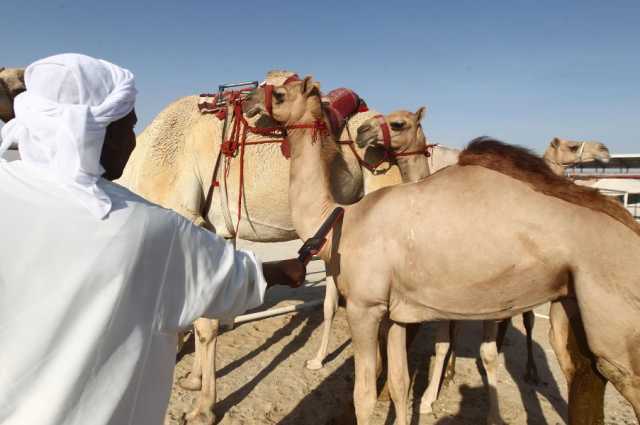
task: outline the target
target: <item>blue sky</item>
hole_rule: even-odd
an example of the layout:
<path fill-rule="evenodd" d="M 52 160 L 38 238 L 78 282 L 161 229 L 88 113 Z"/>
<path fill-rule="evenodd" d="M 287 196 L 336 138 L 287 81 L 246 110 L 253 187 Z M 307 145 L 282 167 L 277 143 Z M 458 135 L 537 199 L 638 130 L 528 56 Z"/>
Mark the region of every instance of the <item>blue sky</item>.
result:
<path fill-rule="evenodd" d="M 603 141 L 617 153 L 640 152 L 640 1 L 479 1 L 353 2 L 326 0 L 314 2 L 290 1 L 106 1 L 23 0 L 5 2 L 0 19 L 1 66 L 22 66 L 47 55 L 64 52 L 79 52 L 103 58 L 131 69 L 137 75 L 139 131 L 169 102 L 184 95 L 214 90 L 219 83 L 261 79 L 269 69 L 292 69 L 302 75 L 312 74 L 326 91 L 343 85 L 355 89 L 372 107 L 386 113 L 399 108 L 414 110 L 425 104 L 429 109 L 423 125 L 432 141 L 459 147 L 478 135 L 490 135 L 542 151 L 553 136 Z"/>

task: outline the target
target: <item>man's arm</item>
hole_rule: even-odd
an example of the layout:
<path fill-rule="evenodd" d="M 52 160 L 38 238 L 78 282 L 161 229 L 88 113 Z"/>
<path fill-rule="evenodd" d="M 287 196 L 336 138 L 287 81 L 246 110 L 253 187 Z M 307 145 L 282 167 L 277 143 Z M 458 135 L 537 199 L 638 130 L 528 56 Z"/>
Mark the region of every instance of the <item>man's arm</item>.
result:
<path fill-rule="evenodd" d="M 280 284 L 298 287 L 304 280 L 306 270 L 298 259 L 261 263 L 251 251 L 235 250 L 233 246 L 222 238 L 193 224 L 177 214 L 171 213 L 174 234 L 166 261 L 163 266 L 166 270 L 160 302 L 160 311 L 159 326 L 166 331 L 175 331 L 190 326 L 191 322 L 200 317 L 207 317 L 217 319 L 230 319 L 262 304 L 264 300 L 264 293 L 267 287 Z"/>

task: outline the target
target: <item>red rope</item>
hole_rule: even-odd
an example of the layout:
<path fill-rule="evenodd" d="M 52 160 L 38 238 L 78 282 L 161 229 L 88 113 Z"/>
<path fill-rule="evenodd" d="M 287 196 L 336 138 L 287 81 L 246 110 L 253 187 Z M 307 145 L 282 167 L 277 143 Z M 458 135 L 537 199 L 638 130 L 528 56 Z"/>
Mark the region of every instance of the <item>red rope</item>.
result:
<path fill-rule="evenodd" d="M 289 148 L 285 133 L 289 129 L 313 129 L 313 140 L 314 144 L 322 135 L 328 134 L 327 125 L 322 121 L 318 120 L 311 124 L 299 124 L 288 126 L 265 128 L 254 127 L 249 124 L 243 114 L 242 107 L 243 100 L 241 96 L 242 92 L 231 92 L 225 97 L 228 103 L 226 109 L 222 109 L 217 112 L 224 111 L 225 117 L 229 107 L 233 105 L 232 119 L 233 123 L 229 139 L 222 141 L 221 150 L 225 156 L 224 169 L 225 195 L 228 199 L 228 186 L 227 181 L 230 171 L 232 158 L 239 154 L 239 184 L 237 206 L 237 222 L 234 234 L 238 235 L 242 214 L 242 202 L 244 195 L 244 184 L 245 152 L 246 146 L 279 143 L 284 156 L 289 159 Z M 278 139 L 258 140 L 246 140 L 249 133 L 264 136 L 280 137 Z M 212 185 L 218 186 L 218 182 L 213 180 Z"/>

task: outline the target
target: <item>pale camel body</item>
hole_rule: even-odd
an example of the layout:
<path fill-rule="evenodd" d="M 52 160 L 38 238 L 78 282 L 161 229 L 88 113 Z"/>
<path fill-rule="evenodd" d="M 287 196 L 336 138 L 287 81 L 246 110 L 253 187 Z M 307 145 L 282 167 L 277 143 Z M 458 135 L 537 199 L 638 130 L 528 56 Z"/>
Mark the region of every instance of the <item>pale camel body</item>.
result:
<path fill-rule="evenodd" d="M 355 357 L 355 378 L 354 399 L 358 424 L 368 424 L 376 399 L 376 357 L 379 323 L 387 314 L 392 321 L 389 336 L 389 379 L 392 398 L 396 407 L 397 424 L 406 425 L 409 377 L 406 363 L 405 324 L 436 320 L 499 320 L 530 310 L 537 305 L 575 295 L 583 318 L 589 347 L 596 357 L 598 368 L 634 407 L 636 415 L 640 417 L 640 366 L 637 361 L 639 350 L 635 327 L 640 317 L 640 270 L 636 267 L 640 253 L 640 238 L 636 224 L 623 224 L 612 216 L 541 193 L 528 183 L 482 166 L 451 166 L 418 183 L 395 186 L 374 192 L 355 204 L 346 207 L 342 224 L 334 230 L 330 243 L 320 252 L 347 302 L 347 316 L 353 340 Z M 310 237 L 329 212 L 338 206 L 330 192 L 329 175 L 333 146 L 329 140 L 315 141 L 311 130 L 298 129 L 288 132 L 292 150 L 289 193 L 294 224 L 301 238 Z M 273 118 L 287 126 L 313 123 L 322 118 L 317 89 L 310 78 L 301 82 L 274 89 L 287 99 L 273 106 Z M 477 220 L 473 223 L 466 218 L 466 211 L 473 211 Z M 494 213 L 509 210 L 508 215 Z"/>
<path fill-rule="evenodd" d="M 18 94 L 25 91 L 24 74 L 24 69 L 18 68 L 8 68 L 0 67 L 0 120 L 6 122 L 14 118 L 13 101 Z"/>
<path fill-rule="evenodd" d="M 497 327 L 495 321 L 484 322 L 483 341 L 480 348 L 481 358 L 487 377 L 489 400 L 489 423 L 500 423 L 496 385 L 497 381 L 498 354 L 501 350 L 503 338 L 510 320 L 503 320 Z M 452 375 L 455 362 L 455 350 L 451 350 L 452 338 L 455 333 L 452 322 L 437 323 L 435 357 L 428 386 L 421 400 L 420 413 L 432 413 L 432 404 L 437 398 L 443 375 L 447 353 L 451 352 L 449 366 L 452 370 L 447 374 Z M 609 158 L 608 149 L 603 144 L 596 142 L 579 142 L 554 138 L 544 154 L 545 162 L 551 161 L 555 164 L 561 164 L 565 167 L 596 160 L 606 162 Z M 399 151 L 417 151 L 425 148 L 426 140 L 411 113 L 400 111 L 387 115 L 385 119 L 391 135 L 391 147 Z M 405 182 L 418 181 L 433 172 L 429 169 L 433 163 L 431 155 L 428 162 L 418 157 L 399 157 L 397 163 Z M 384 148 L 384 133 L 377 119 L 372 118 L 366 121 L 358 130 L 357 144 L 362 148 Z M 535 319 L 533 311 L 522 313 L 527 335 L 527 348 L 528 352 L 526 382 L 538 382 L 538 377 L 533 352 L 532 331 Z M 448 155 L 450 163 L 445 165 L 442 160 L 436 162 L 443 167 L 457 163 L 459 151 L 451 150 L 455 153 Z M 549 165 L 559 175 L 563 175 L 564 167 L 561 174 Z"/>
<path fill-rule="evenodd" d="M 137 146 L 128 163 L 122 178 L 118 182 L 151 201 L 176 211 L 194 222 L 227 238 L 233 237 L 232 229 L 237 223 L 237 206 L 240 164 L 238 157 L 231 162 L 227 182 L 229 214 L 225 213 L 223 193 L 224 180 L 219 172 L 220 188 L 215 189 L 212 205 L 207 214 L 203 216 L 205 199 L 211 185 L 211 181 L 221 142 L 222 122 L 213 115 L 202 115 L 197 108 L 198 96 L 189 96 L 172 103 L 138 136 Z M 245 155 L 244 184 L 245 196 L 242 202 L 242 217 L 237 238 L 251 241 L 264 242 L 286 241 L 299 238 L 291 220 L 288 193 L 289 180 L 288 163 L 277 144 L 247 146 Z M 196 334 L 196 353 L 193 368 L 189 376 L 180 382 L 184 388 L 201 391 L 195 409 L 186 416 L 191 423 L 211 423 L 215 420 L 212 411 L 216 399 L 215 382 L 215 343 L 219 330 L 219 322 L 201 318 L 194 323 Z M 353 203 L 362 197 L 364 192 L 400 182 L 400 175 L 395 168 L 384 175 L 374 176 L 365 171 L 347 146 L 341 145 L 342 160 L 334 163 L 331 173 L 333 195 L 345 203 Z M 330 276 L 326 282 L 324 309 L 325 318 L 322 343 L 317 358 L 325 359 L 332 320 L 338 305 L 338 292 Z M 342 139 L 347 139 L 363 121 L 375 115 L 375 110 L 353 115 L 343 132 Z M 268 82 L 280 84 L 292 73 L 276 73 L 269 76 Z M 309 360 L 308 368 L 318 368 L 318 361 Z"/>

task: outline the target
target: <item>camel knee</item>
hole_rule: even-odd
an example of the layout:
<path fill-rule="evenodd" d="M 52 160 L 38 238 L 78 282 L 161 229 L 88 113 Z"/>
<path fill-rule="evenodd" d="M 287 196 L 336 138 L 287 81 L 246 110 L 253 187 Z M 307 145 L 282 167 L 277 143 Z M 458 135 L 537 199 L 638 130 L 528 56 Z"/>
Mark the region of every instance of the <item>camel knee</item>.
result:
<path fill-rule="evenodd" d="M 219 322 L 214 320 L 204 319 L 198 319 L 194 324 L 194 329 L 197 337 L 201 343 L 206 345 L 212 341 L 218 336 L 219 330 Z"/>

